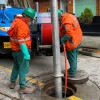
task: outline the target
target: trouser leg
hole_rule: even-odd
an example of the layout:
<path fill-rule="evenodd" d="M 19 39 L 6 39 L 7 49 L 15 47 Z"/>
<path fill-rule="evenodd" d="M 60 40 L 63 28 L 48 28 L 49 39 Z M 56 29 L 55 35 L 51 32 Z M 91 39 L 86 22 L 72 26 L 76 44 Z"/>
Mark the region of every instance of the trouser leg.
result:
<path fill-rule="evenodd" d="M 67 58 L 69 62 L 70 68 L 68 71 L 70 74 L 75 75 L 76 75 L 77 64 L 76 51 L 75 49 L 69 52 L 67 50 Z"/>
<path fill-rule="evenodd" d="M 10 80 L 12 82 L 16 81 L 17 77 L 18 77 L 19 67 L 17 60 L 17 58 L 16 53 L 12 53 L 14 60 L 14 64 L 11 75 Z"/>
<path fill-rule="evenodd" d="M 18 59 L 19 67 L 19 83 L 20 87 L 23 87 L 23 89 L 26 85 L 26 76 L 28 75 L 29 67 L 29 61 L 28 60 L 24 60 L 24 57 L 22 52 Z"/>
<path fill-rule="evenodd" d="M 69 52 L 67 51 L 66 50 L 67 54 L 67 58 L 69 62 L 70 68 L 68 71 L 70 74 L 75 75 L 76 75 L 77 67 L 77 60 L 78 50 L 80 45 L 79 43 L 78 47 Z"/>

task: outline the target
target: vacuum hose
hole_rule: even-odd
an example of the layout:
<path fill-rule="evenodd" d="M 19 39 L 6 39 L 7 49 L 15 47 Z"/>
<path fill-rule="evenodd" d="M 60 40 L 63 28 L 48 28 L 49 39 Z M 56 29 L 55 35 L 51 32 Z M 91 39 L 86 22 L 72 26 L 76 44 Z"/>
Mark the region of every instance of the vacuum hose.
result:
<path fill-rule="evenodd" d="M 67 89 L 67 61 L 66 50 L 64 42 L 63 44 L 64 51 L 65 61 L 65 93 L 64 97 L 66 97 Z"/>

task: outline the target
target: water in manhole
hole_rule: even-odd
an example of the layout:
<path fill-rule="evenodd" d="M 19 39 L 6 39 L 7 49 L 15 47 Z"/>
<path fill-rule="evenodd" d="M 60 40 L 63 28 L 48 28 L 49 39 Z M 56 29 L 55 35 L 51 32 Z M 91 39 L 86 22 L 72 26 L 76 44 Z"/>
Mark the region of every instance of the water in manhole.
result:
<path fill-rule="evenodd" d="M 75 86 L 72 84 L 68 84 L 67 89 L 67 93 L 65 97 L 65 93 L 63 92 L 65 92 L 65 88 L 63 84 L 62 86 L 62 97 L 65 98 L 66 96 L 66 98 L 71 96 L 75 94 L 77 90 Z M 45 87 L 44 85 L 43 92 L 45 92 L 48 96 L 55 97 L 56 97 L 55 92 L 55 88 L 54 83 L 51 83 L 47 84 Z"/>

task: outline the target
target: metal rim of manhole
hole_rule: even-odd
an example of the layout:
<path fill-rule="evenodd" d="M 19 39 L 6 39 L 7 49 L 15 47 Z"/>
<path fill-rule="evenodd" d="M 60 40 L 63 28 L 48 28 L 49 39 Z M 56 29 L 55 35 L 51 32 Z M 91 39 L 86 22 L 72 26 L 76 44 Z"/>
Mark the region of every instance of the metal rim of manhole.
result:
<path fill-rule="evenodd" d="M 67 91 L 70 93 L 67 93 L 67 97 L 65 99 L 64 94 L 64 90 L 65 86 L 64 88 L 64 82 L 61 83 L 63 83 L 62 88 L 62 96 L 63 96 L 60 100 L 75 100 L 73 99 L 78 100 L 99 100 L 100 96 L 100 90 L 95 84 L 90 81 L 87 82 L 83 84 L 75 85 L 74 85 L 70 83 L 69 85 L 68 83 L 68 86 Z M 55 85 L 54 87 L 54 83 L 52 80 L 52 82 L 45 85 L 42 89 L 42 96 L 45 96 L 46 100 L 58 100 L 60 99 L 56 97 L 55 96 L 54 90 L 55 91 L 54 89 Z"/>
<path fill-rule="evenodd" d="M 55 93 L 55 89 L 54 82 L 53 82 L 51 83 L 50 83 L 44 86 L 43 90 L 42 90 L 46 95 L 51 97 L 56 98 Z M 65 98 L 69 97 L 74 95 L 77 91 L 76 87 L 72 84 L 67 84 L 67 90 L 66 97 L 64 97 L 64 95 L 65 87 L 63 83 L 62 88 L 62 99 Z"/>

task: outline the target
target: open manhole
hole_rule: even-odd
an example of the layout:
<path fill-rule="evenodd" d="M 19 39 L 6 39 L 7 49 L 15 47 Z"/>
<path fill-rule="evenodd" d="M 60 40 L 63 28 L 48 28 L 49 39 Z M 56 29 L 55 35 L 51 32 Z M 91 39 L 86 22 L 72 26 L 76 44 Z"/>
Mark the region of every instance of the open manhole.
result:
<path fill-rule="evenodd" d="M 77 91 L 76 87 L 72 84 L 68 84 L 67 89 L 67 93 L 65 97 L 65 92 L 64 94 L 65 90 L 65 86 L 63 84 L 62 87 L 62 98 L 66 98 L 74 95 Z M 55 97 L 56 99 L 55 90 L 54 82 L 53 82 L 51 83 L 50 83 L 44 86 L 43 91 L 45 94 L 51 97 Z"/>

